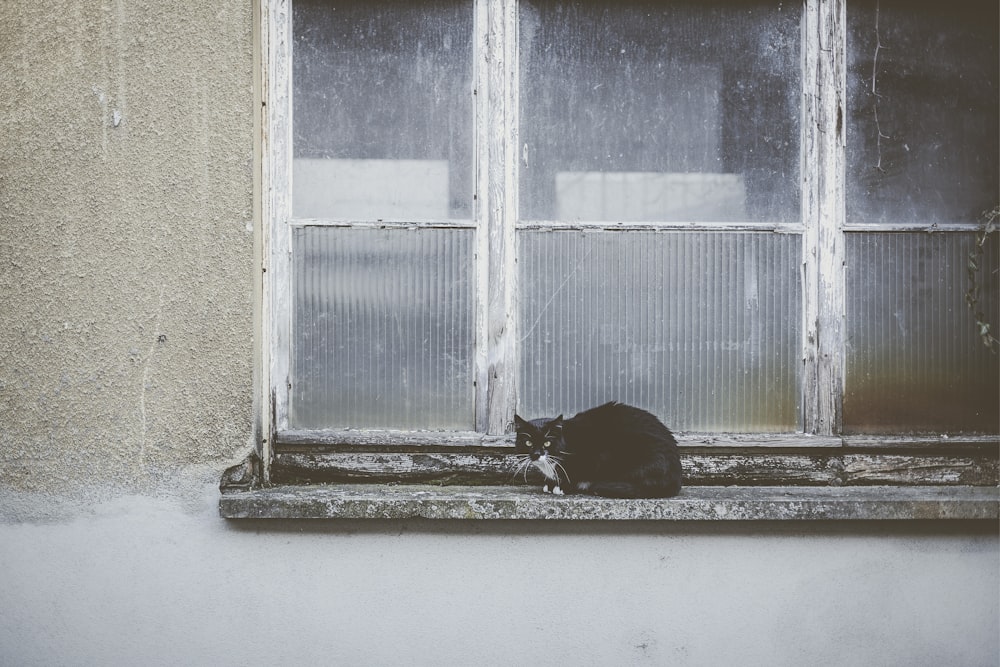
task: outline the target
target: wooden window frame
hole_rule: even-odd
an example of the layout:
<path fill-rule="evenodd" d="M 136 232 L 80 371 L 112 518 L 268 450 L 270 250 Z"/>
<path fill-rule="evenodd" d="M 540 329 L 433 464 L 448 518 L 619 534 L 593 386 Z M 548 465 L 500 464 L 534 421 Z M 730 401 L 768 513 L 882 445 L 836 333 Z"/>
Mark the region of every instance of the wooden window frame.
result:
<path fill-rule="evenodd" d="M 475 202 L 472 222 L 417 223 L 429 227 L 463 227 L 475 229 L 476 271 L 475 431 L 459 432 L 369 430 L 352 428 L 305 431 L 288 428 L 289 363 L 291 346 L 291 228 L 296 225 L 344 226 L 343 222 L 291 218 L 291 0 L 256 0 L 257 129 L 256 266 L 255 318 L 258 324 L 255 369 L 255 475 L 260 483 L 334 481 L 501 481 L 506 473 L 517 387 L 515 233 L 519 230 L 560 224 L 518 222 L 518 75 L 517 0 L 474 0 Z M 794 232 L 802 238 L 802 261 L 801 434 L 680 434 L 690 479 L 696 484 L 923 484 L 996 485 L 998 436 L 842 436 L 845 340 L 845 233 L 865 231 L 929 231 L 927 225 L 849 226 L 845 219 L 846 0 L 804 0 L 802 26 L 801 223 L 700 225 L 679 224 L 643 225 L 643 229 Z M 387 221 L 350 226 L 390 227 L 414 224 Z M 619 225 L 573 223 L 572 227 L 624 229 Z M 969 231 L 968 225 L 934 228 L 934 232 Z M 425 464 L 414 472 L 417 457 Z"/>

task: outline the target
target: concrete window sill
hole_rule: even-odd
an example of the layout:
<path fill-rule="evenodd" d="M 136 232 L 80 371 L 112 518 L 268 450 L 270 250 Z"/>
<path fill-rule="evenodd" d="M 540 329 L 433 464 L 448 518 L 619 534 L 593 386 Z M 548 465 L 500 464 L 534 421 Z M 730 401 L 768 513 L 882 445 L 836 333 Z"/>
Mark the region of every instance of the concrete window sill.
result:
<path fill-rule="evenodd" d="M 260 489 L 224 491 L 220 499 L 220 516 L 229 519 L 387 519 L 558 520 L 747 521 L 772 520 L 997 520 L 1000 516 L 1000 489 L 994 487 L 955 486 L 951 487 L 741 487 L 700 486 L 686 487 L 676 498 L 649 500 L 619 500 L 576 495 L 557 497 L 542 493 L 539 489 L 520 486 L 437 486 L 419 485 L 325 484 L 278 486 Z"/>

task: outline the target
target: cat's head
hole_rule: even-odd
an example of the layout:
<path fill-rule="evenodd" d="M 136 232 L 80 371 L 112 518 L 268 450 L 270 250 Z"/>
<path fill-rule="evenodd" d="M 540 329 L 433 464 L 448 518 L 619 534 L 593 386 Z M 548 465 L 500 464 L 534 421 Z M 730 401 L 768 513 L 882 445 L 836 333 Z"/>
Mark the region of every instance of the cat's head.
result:
<path fill-rule="evenodd" d="M 561 455 L 565 449 L 565 442 L 563 432 L 563 416 L 561 415 L 553 419 L 545 418 L 530 420 L 525 420 L 515 414 L 514 421 L 516 432 L 516 451 L 520 454 L 527 454 L 533 462 L 547 457 Z"/>

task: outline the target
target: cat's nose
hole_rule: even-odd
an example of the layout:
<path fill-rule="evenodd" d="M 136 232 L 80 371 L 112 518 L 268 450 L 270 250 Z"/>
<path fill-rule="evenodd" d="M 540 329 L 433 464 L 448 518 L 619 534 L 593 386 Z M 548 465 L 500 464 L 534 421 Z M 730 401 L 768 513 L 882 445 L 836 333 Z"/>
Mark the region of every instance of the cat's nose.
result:
<path fill-rule="evenodd" d="M 536 461 L 540 458 L 540 454 L 537 452 L 531 452 L 530 454 L 530 458 L 532 461 Z"/>

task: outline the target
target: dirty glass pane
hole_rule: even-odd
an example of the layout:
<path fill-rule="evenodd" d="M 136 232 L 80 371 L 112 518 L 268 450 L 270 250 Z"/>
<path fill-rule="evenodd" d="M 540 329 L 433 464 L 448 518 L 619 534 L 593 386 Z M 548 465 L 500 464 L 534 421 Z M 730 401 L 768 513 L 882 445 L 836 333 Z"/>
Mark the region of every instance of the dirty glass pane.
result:
<path fill-rule="evenodd" d="M 983 346 L 973 315 L 966 303 L 968 253 L 974 248 L 973 234 L 936 234 L 853 233 L 847 235 L 847 357 L 843 421 L 847 432 L 888 433 L 927 432 L 997 432 L 1000 422 L 1000 358 Z M 983 288 L 978 305 L 996 330 L 1000 311 L 998 244 L 995 239 L 988 247 L 978 280 Z"/>
<path fill-rule="evenodd" d="M 296 428 L 361 427 L 413 429 L 474 429 L 472 353 L 473 341 L 472 230 L 444 229 L 420 231 L 309 227 L 293 230 L 293 307 L 290 427 Z"/>
<path fill-rule="evenodd" d="M 471 218 L 473 178 L 472 47 L 472 2 L 447 0 L 413 3 L 396 0 L 295 0 L 293 7 L 293 216 L 300 218 L 326 218 L 360 220 Z"/>
<path fill-rule="evenodd" d="M 521 4 L 519 23 L 520 55 L 520 218 L 536 220 L 645 221 L 799 221 L 799 138 L 801 90 L 800 30 L 801 2 L 669 2 L 604 0 L 566 1 L 530 0 Z"/>
<path fill-rule="evenodd" d="M 957 0 L 953 2 L 917 2 L 910 0 L 853 0 L 848 3 L 847 216 L 851 223 L 977 223 L 982 212 L 1000 203 L 1000 161 L 998 157 L 998 97 L 1000 88 L 998 38 L 998 4 L 996 0 Z"/>
<path fill-rule="evenodd" d="M 519 238 L 521 371 L 518 409 L 522 415 L 567 415 L 609 400 L 625 401 L 651 410 L 675 430 L 713 432 L 790 432 L 800 429 L 800 236 L 768 234 L 550 231 L 521 233 Z"/>

